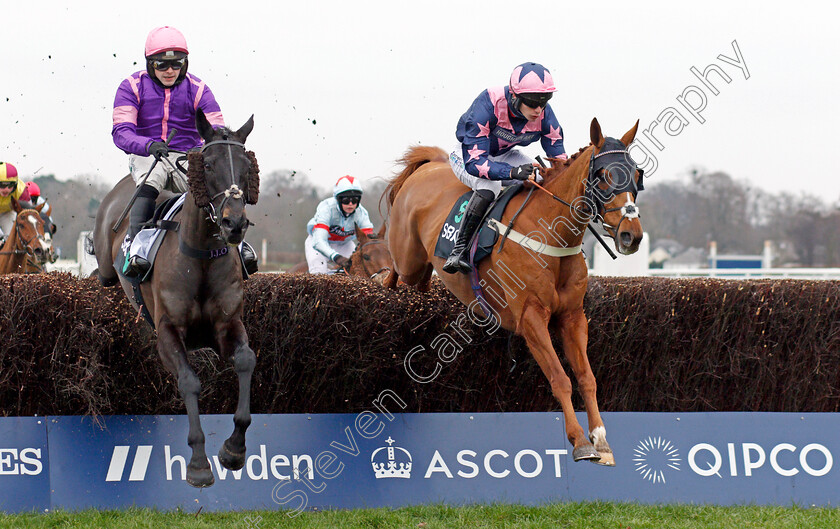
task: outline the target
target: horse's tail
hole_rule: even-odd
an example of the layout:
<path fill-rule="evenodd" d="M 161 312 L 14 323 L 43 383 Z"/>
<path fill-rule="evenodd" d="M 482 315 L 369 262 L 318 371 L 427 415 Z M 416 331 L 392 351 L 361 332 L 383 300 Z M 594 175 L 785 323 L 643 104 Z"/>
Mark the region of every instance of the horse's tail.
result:
<path fill-rule="evenodd" d="M 398 193 L 406 180 L 421 166 L 430 162 L 448 162 L 448 155 L 444 150 L 438 147 L 428 146 L 413 146 L 408 149 L 403 157 L 398 160 L 398 164 L 403 165 L 404 169 L 396 176 L 391 180 L 383 192 L 383 196 L 387 195 L 389 208 L 394 202 Z"/>

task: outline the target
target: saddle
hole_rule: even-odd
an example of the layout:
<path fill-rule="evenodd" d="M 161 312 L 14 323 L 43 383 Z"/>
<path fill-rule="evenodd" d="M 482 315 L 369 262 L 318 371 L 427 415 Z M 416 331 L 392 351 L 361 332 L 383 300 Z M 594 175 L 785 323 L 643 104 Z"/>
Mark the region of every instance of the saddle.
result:
<path fill-rule="evenodd" d="M 127 252 L 128 248 L 123 244 L 114 261 L 115 269 L 122 275 L 123 266 L 127 253 L 132 253 L 146 259 L 152 265 L 145 275 L 132 278 L 126 277 L 129 282 L 138 284 L 150 280 L 154 267 L 154 260 L 167 231 L 177 231 L 178 223 L 171 220 L 180 210 L 185 198 L 185 194 L 179 194 L 163 202 L 157 206 L 152 218 L 133 240 L 131 246 L 131 252 Z"/>
<path fill-rule="evenodd" d="M 114 261 L 115 270 L 131 284 L 135 303 L 139 306 L 144 319 L 154 328 L 153 320 L 145 305 L 140 287 L 142 283 L 151 279 L 154 269 L 156 255 L 167 233 L 171 231 L 177 232 L 180 224 L 172 220 L 182 207 L 187 194 L 178 194 L 158 205 L 150 222 L 137 235 L 132 242 L 131 247 L 134 253 L 148 260 L 151 265 L 148 271 L 143 276 L 127 277 L 122 272 L 127 250 L 126 245 L 122 245 Z M 228 248 L 224 247 L 219 251 L 210 251 L 186 249 L 182 246 L 181 251 L 193 257 L 200 258 L 214 258 L 228 253 Z M 244 276 L 248 277 L 241 251 L 241 242 L 238 253 Z"/>
<path fill-rule="evenodd" d="M 493 221 L 500 221 L 507 205 L 513 197 L 523 189 L 523 184 L 520 182 L 504 187 L 498 198 L 490 205 L 475 234 L 467 247 L 471 249 L 475 245 L 475 252 L 472 260 L 473 266 L 477 265 L 481 260 L 491 253 L 498 239 L 499 233 Z M 458 229 L 468 202 L 474 191 L 470 190 L 463 194 L 456 200 L 443 225 L 436 244 L 434 255 L 446 259 L 451 253 L 457 239 Z"/>

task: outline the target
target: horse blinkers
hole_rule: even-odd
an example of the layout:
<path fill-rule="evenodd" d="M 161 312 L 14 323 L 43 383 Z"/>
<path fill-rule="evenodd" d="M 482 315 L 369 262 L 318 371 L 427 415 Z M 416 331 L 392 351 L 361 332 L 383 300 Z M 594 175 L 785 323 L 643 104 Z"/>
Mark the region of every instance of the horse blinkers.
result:
<path fill-rule="evenodd" d="M 597 155 L 592 151 L 590 158 L 589 171 L 585 193 L 587 205 L 594 205 L 597 211 L 592 215 L 603 219 L 603 214 L 617 210 L 613 208 L 606 210 L 606 203 L 616 196 L 626 192 L 632 193 L 634 202 L 640 191 L 644 190 L 643 178 L 644 170 L 640 168 L 630 158 L 630 163 L 621 163 L 618 159 L 611 162 L 604 160 L 599 162 L 598 158 L 605 156 L 615 157 L 619 155 L 623 156 L 625 162 L 629 157 L 629 153 L 621 142 L 612 138 L 606 138 L 601 152 Z M 606 175 L 609 171 L 611 177 L 614 169 L 627 178 L 618 186 L 610 179 L 607 190 L 602 190 L 597 185 L 603 180 L 598 174 Z M 638 208 L 634 206 L 627 214 L 638 213 Z M 632 173 L 637 172 L 639 176 L 638 181 L 634 181 Z"/>

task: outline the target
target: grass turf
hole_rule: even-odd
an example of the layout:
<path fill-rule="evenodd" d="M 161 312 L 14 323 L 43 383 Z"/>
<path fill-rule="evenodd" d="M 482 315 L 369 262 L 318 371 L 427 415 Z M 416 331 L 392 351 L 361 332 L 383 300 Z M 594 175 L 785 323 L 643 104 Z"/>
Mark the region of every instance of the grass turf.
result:
<path fill-rule="evenodd" d="M 553 504 L 540 506 L 501 505 L 453 507 L 444 505 L 430 505 L 391 509 L 383 508 L 299 513 L 296 517 L 282 511 L 251 511 L 216 513 L 163 512 L 147 509 L 130 509 L 118 511 L 95 511 L 12 514 L 0 514 L 0 528 L 117 528 L 124 529 L 168 527 L 189 529 L 206 528 L 266 529 L 283 528 L 384 528 L 428 529 L 449 528 L 512 528 L 581 529 L 594 527 L 616 529 L 701 529 L 765 529 L 840 528 L 840 508 L 819 508 L 744 506 L 736 507 L 664 505 L 656 506 L 599 502 Z"/>

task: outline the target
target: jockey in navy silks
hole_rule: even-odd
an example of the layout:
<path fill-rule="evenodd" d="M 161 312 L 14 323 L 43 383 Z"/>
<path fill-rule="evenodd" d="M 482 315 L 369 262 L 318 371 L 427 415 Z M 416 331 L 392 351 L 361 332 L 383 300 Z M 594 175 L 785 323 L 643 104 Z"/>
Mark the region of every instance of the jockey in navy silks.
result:
<path fill-rule="evenodd" d="M 552 77 L 548 69 L 537 63 L 530 62 L 516 66 L 511 75 L 509 85 L 486 89 L 477 97 L 458 123 L 456 133 L 461 148 L 450 153 L 450 163 L 459 180 L 474 190 L 462 220 L 455 245 L 443 268 L 446 273 L 469 273 L 471 269 L 465 249 L 487 208 L 500 193 L 503 185 L 532 178 L 542 179 L 535 172 L 534 160 L 519 151 L 517 147 L 526 146 L 538 140 L 548 157 L 566 159 L 562 128 L 547 102 L 556 90 Z"/>

